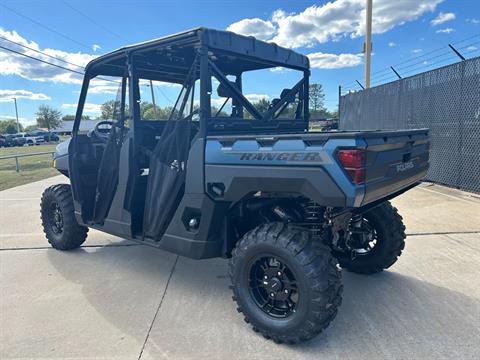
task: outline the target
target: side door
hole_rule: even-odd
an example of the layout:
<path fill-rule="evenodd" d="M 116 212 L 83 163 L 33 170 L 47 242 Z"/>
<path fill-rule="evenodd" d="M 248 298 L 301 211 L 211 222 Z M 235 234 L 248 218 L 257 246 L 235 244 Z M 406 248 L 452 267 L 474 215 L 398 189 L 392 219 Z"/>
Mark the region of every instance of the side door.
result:
<path fill-rule="evenodd" d="M 121 183 L 120 179 L 121 169 L 124 163 L 120 159 L 125 140 L 128 133 L 126 96 L 127 90 L 127 77 L 102 76 L 90 79 L 87 74 L 83 83 L 69 147 L 69 173 L 77 220 L 81 223 L 105 229 L 105 231 L 113 232 L 107 229 L 112 219 L 128 223 L 129 221 L 122 216 L 110 214 L 114 206 L 114 199 Z M 119 235 L 123 235 L 124 230 L 114 232 Z"/>

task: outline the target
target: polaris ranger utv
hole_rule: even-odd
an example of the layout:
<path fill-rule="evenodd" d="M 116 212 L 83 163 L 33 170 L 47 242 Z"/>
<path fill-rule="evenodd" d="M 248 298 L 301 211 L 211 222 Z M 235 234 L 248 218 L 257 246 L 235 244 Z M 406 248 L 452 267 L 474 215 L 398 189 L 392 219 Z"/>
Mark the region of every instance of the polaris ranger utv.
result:
<path fill-rule="evenodd" d="M 55 168 L 70 178 L 70 185 L 54 185 L 45 190 L 41 204 L 41 216 L 47 239 L 54 248 L 64 250 L 77 248 L 84 242 L 90 228 L 196 259 L 219 257 L 229 258 L 229 272 L 233 297 L 245 319 L 257 331 L 277 342 L 295 343 L 310 339 L 326 328 L 333 319 L 341 302 L 342 289 L 340 267 L 357 273 L 368 274 L 381 271 L 394 264 L 404 248 L 405 230 L 401 217 L 388 201 L 416 185 L 427 172 L 429 152 L 428 130 L 340 132 L 309 132 L 309 61 L 307 57 L 276 45 L 229 32 L 199 28 L 141 44 L 125 47 L 95 59 L 87 65 L 70 143 L 59 144 L 54 163 Z M 277 96 L 262 111 L 252 104 L 242 86 L 242 80 L 251 70 L 285 68 L 298 75 L 299 81 L 291 88 L 279 89 Z M 91 132 L 79 131 L 88 91 L 96 79 L 118 78 L 119 92 L 112 121 L 101 121 Z M 181 91 L 167 119 L 144 119 L 142 113 L 141 86 L 152 81 L 173 84 Z M 222 103 L 230 105 L 216 110 L 213 105 Z"/>

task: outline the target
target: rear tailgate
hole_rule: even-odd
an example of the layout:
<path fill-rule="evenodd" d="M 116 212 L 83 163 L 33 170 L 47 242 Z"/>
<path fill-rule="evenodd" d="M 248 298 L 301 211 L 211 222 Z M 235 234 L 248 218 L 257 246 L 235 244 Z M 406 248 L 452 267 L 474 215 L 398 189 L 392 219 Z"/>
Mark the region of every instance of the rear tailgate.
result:
<path fill-rule="evenodd" d="M 365 191 L 362 205 L 375 201 L 405 188 L 423 178 L 426 174 L 428 169 L 429 153 L 429 146 L 428 129 L 420 129 L 416 130 L 394 131 L 365 133 L 364 138 L 366 145 Z"/>

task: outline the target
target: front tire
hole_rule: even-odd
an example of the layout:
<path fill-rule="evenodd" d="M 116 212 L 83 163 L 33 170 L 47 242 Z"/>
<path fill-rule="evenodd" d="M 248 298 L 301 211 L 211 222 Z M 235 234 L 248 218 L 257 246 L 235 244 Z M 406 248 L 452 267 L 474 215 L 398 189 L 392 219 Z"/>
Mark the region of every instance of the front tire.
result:
<path fill-rule="evenodd" d="M 68 250 L 80 247 L 86 239 L 88 231 L 88 227 L 80 226 L 77 222 L 74 213 L 74 208 L 70 185 L 64 184 L 50 186 L 44 192 L 41 201 L 41 217 L 43 229 L 47 239 L 53 248 L 61 250 Z"/>
<path fill-rule="evenodd" d="M 274 222 L 261 225 L 245 234 L 233 250 L 229 266 L 229 271 L 234 295 L 232 299 L 238 303 L 237 310 L 244 314 L 245 321 L 251 324 L 254 330 L 261 333 L 267 339 L 291 344 L 309 340 L 324 330 L 335 317 L 342 298 L 341 274 L 336 261 L 331 255 L 329 248 L 318 241 L 313 241 L 309 233 L 284 223 Z"/>
<path fill-rule="evenodd" d="M 390 267 L 397 261 L 405 246 L 405 240 L 406 236 L 403 221 L 396 208 L 392 206 L 390 202 L 386 201 L 378 206 L 363 214 L 363 226 L 369 226 L 372 230 L 375 236 L 375 240 L 372 246 L 361 246 L 357 249 L 355 249 L 356 255 L 353 259 L 349 254 L 341 254 L 337 257 L 341 267 L 352 272 L 362 274 L 370 274 L 380 272 Z"/>

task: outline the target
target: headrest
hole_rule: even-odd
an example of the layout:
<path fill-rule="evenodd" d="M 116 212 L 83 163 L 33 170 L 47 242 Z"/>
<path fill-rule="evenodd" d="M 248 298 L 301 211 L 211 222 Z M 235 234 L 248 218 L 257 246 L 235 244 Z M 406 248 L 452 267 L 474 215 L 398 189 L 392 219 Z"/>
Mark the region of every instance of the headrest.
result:
<path fill-rule="evenodd" d="M 286 88 L 284 89 L 283 89 L 280 95 L 280 98 L 284 98 L 291 90 L 291 89 Z"/>
<path fill-rule="evenodd" d="M 220 83 L 217 89 L 217 93 L 219 97 L 230 98 L 232 98 L 234 94 L 222 83 Z M 233 87 L 237 88 L 236 83 L 233 81 L 229 81 L 229 82 Z"/>

